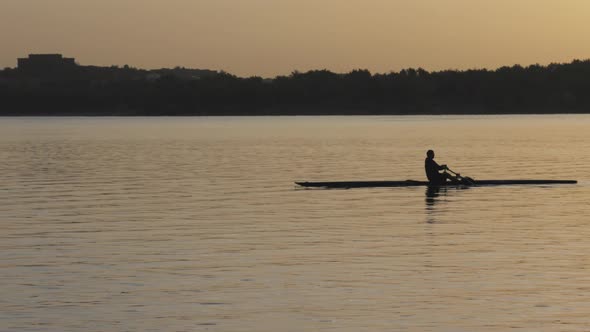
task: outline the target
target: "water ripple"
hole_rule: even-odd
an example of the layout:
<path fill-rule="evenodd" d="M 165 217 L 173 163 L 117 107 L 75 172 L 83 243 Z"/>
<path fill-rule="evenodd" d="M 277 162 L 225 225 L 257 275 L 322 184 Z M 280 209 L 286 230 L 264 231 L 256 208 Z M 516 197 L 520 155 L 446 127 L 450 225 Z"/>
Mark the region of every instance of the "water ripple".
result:
<path fill-rule="evenodd" d="M 149 118 L 5 118 L 0 124 L 0 168 L 3 180 L 0 189 L 0 278 L 4 291 L 0 303 L 0 330 L 35 331 L 205 330 L 228 331 L 332 330 L 347 331 L 503 331 L 514 328 L 539 331 L 584 330 L 588 324 L 588 232 L 590 179 L 586 173 L 590 157 L 581 152 L 590 150 L 589 116 L 444 117 L 192 118 L 153 119 Z M 423 179 L 423 157 L 428 147 L 437 150 L 437 159 L 477 179 L 568 178 L 580 180 L 579 185 L 449 188 L 430 195 L 424 188 L 385 188 L 350 190 L 301 190 L 294 188 L 293 180 Z"/>

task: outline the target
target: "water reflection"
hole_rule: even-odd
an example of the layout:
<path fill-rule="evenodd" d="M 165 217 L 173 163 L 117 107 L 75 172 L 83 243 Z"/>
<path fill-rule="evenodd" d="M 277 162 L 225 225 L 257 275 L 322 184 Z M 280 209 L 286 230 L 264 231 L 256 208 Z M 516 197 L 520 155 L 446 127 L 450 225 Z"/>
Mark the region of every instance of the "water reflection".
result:
<path fill-rule="evenodd" d="M 436 198 L 440 196 L 441 187 L 437 186 L 428 186 L 426 189 L 426 198 L 427 210 L 436 204 Z M 447 187 L 443 187 L 443 195 L 446 195 L 447 191 Z"/>
<path fill-rule="evenodd" d="M 426 196 L 425 200 L 426 204 L 426 222 L 431 224 L 436 223 L 436 205 L 440 202 L 441 191 L 442 189 L 442 195 L 445 196 L 447 195 L 447 188 L 438 186 L 428 186 L 426 189 Z"/>
<path fill-rule="evenodd" d="M 440 207 L 441 203 L 446 202 L 446 198 L 449 193 L 457 192 L 455 191 L 460 190 L 466 190 L 470 188 L 469 186 L 459 186 L 450 188 L 445 186 L 428 186 L 425 193 L 426 213 L 426 222 L 432 224 L 437 222 L 436 218 L 440 213 Z"/>

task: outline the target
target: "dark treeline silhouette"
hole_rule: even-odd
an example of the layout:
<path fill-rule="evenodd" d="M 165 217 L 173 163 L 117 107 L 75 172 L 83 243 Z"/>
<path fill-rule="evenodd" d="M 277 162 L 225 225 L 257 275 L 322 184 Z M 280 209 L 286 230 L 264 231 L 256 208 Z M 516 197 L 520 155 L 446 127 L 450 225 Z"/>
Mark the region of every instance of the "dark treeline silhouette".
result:
<path fill-rule="evenodd" d="M 576 61 L 566 64 L 561 64 L 502 67 L 496 70 L 483 69 L 460 71 L 453 70 L 430 72 L 420 69 L 410 69 L 384 74 L 372 74 L 366 70 L 356 70 L 342 75 L 325 70 L 312 71 L 267 79 L 256 77 L 242 78 L 223 72 L 180 68 L 153 70 L 145 70 L 128 67 L 77 66 L 47 71 L 30 71 L 8 68 L 0 71 L 0 115 L 259 115 L 386 114 L 480 114 L 503 113 L 590 113 L 590 60 Z"/>

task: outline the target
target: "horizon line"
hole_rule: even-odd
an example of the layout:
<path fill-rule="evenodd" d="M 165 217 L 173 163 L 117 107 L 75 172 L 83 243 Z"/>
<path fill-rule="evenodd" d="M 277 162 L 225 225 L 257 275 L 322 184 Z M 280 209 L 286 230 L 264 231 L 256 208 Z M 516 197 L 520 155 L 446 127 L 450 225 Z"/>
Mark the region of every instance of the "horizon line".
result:
<path fill-rule="evenodd" d="M 318 72 L 325 71 L 339 75 L 345 75 L 357 71 L 368 71 L 372 76 L 377 75 L 398 74 L 404 71 L 413 70 L 421 70 L 430 73 L 455 72 L 484 71 L 496 71 L 502 68 L 512 68 L 516 67 L 527 68 L 534 66 L 538 66 L 546 68 L 553 65 L 565 65 L 580 62 L 589 62 L 590 58 L 574 58 L 568 62 L 551 62 L 546 64 L 542 64 L 538 62 L 524 65 L 520 63 L 514 63 L 510 65 L 502 65 L 494 68 L 486 67 L 474 67 L 462 69 L 456 68 L 450 68 L 434 70 L 429 70 L 422 67 L 407 67 L 397 70 L 390 70 L 385 72 L 377 71 L 374 72 L 366 68 L 362 68 L 358 67 L 345 72 L 333 71 L 327 68 L 319 68 L 303 70 L 297 69 L 293 69 L 289 74 L 278 74 L 272 77 L 256 75 L 238 75 L 222 69 L 198 68 L 177 65 L 173 67 L 160 67 L 146 68 L 138 67 L 128 64 L 119 65 L 115 64 L 107 65 L 81 64 L 76 61 L 76 65 L 82 67 L 117 68 L 126 68 L 145 71 L 170 70 L 178 69 L 211 71 L 219 73 L 223 73 L 240 78 L 251 78 L 274 79 L 280 77 L 288 77 L 294 74 L 303 74 L 311 72 Z M 36 55 L 59 55 L 65 58 L 76 59 L 75 57 L 69 57 L 65 56 L 61 53 L 31 53 L 27 56 Z M 18 65 L 15 67 L 3 67 L 0 71 L 7 70 L 18 70 Z M 17 60 L 22 58 L 18 57 Z"/>

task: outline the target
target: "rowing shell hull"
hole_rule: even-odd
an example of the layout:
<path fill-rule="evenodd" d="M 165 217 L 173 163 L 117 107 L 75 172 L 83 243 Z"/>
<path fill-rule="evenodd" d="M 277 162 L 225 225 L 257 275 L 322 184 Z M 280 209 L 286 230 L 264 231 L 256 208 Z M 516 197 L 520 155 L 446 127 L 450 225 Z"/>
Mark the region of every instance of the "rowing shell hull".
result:
<path fill-rule="evenodd" d="M 351 181 L 329 182 L 294 182 L 298 185 L 305 187 L 328 188 L 359 188 L 382 187 L 405 187 L 428 186 L 432 186 L 428 181 L 422 181 L 407 180 L 405 181 Z M 561 184 L 576 184 L 577 180 L 478 180 L 471 183 L 463 183 L 457 184 L 449 182 L 438 186 L 485 186 L 508 185 L 538 185 Z"/>

